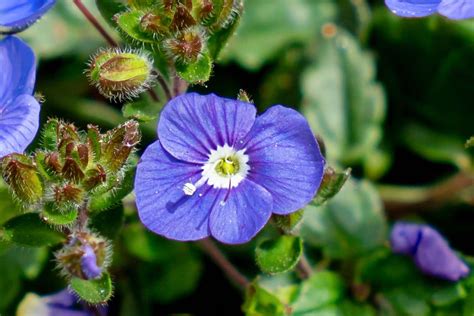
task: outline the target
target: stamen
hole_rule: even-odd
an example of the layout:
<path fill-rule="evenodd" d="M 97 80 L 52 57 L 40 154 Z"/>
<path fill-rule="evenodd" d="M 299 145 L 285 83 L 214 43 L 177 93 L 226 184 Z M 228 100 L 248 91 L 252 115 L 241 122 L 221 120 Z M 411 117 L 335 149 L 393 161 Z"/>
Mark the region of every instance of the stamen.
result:
<path fill-rule="evenodd" d="M 185 195 L 191 196 L 194 195 L 194 194 L 198 188 L 202 186 L 202 185 L 209 179 L 205 177 L 201 177 L 195 184 L 191 183 L 185 183 L 183 187 L 183 191 Z"/>
<path fill-rule="evenodd" d="M 229 186 L 225 197 L 223 201 L 225 203 L 226 203 L 230 195 L 231 189 L 231 180 L 229 177 Z"/>

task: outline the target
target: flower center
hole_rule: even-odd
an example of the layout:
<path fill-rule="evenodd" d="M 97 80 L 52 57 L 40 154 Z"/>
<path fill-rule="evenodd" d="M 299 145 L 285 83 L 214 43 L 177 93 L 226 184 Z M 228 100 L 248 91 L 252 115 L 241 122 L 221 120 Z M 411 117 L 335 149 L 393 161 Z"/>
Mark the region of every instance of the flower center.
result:
<path fill-rule="evenodd" d="M 216 150 L 211 150 L 208 160 L 202 167 L 202 177 L 195 183 L 186 183 L 183 188 L 184 193 L 187 195 L 193 195 L 197 188 L 206 183 L 216 189 L 229 189 L 237 187 L 242 180 L 245 179 L 250 169 L 248 164 L 249 158 L 245 153 L 246 149 L 236 151 L 233 147 L 226 144 L 223 146 L 218 146 Z"/>

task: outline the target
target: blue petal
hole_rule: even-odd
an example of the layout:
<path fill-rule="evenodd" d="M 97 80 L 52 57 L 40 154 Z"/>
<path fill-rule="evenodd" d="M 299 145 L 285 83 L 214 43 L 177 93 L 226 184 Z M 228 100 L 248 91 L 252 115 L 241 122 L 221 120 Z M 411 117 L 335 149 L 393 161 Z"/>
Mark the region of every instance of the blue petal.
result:
<path fill-rule="evenodd" d="M 395 14 L 404 17 L 422 17 L 430 15 L 436 13 L 438 6 L 441 2 L 441 0 L 385 0 L 385 3 L 390 10 Z"/>
<path fill-rule="evenodd" d="M 304 206 L 312 200 L 322 180 L 325 162 L 314 136 L 311 131 L 305 118 L 296 111 L 279 105 L 270 108 L 262 115 L 257 118 L 253 127 L 240 148 L 247 148 L 246 152 L 249 156 L 250 171 L 249 179 L 262 186 L 272 194 L 273 200 L 273 212 L 279 214 L 286 214 L 296 211 Z"/>
<path fill-rule="evenodd" d="M 97 260 L 96 255 L 93 249 L 90 245 L 87 245 L 83 247 L 84 253 L 81 258 L 81 268 L 84 274 L 87 278 L 88 279 L 93 279 L 97 278 L 102 274 L 102 270 L 97 264 Z"/>
<path fill-rule="evenodd" d="M 392 229 L 390 237 L 390 241 L 392 249 L 394 253 L 405 254 L 415 254 L 417 247 L 422 235 L 421 232 L 421 225 L 401 222 L 397 222 Z"/>
<path fill-rule="evenodd" d="M 20 95 L 11 102 L 0 108 L 0 157 L 16 152 L 22 153 L 34 138 L 39 126 L 39 118 L 40 106 L 34 97 L 30 95 Z"/>
<path fill-rule="evenodd" d="M 158 140 L 146 149 L 137 168 L 135 183 L 136 200 L 139 216 L 143 224 L 152 231 L 168 238 L 184 241 L 201 239 L 209 236 L 208 223 L 209 214 L 215 201 L 211 194 L 205 194 L 212 189 L 205 184 L 197 190 L 193 196 L 184 196 L 183 187 L 186 182 L 195 183 L 201 176 L 200 165 L 184 162 L 176 159 L 165 151 Z"/>
<path fill-rule="evenodd" d="M 26 28 L 37 20 L 43 15 L 55 4 L 56 0 L 0 0 L 0 33 L 11 33 L 18 32 Z"/>
<path fill-rule="evenodd" d="M 414 259 L 418 267 L 425 273 L 433 276 L 452 281 L 456 281 L 469 274 L 469 269 L 465 263 L 460 260 L 441 235 L 431 227 L 425 226 L 421 230 L 422 236 L 418 245 Z"/>
<path fill-rule="evenodd" d="M 474 0 L 443 0 L 438 8 L 438 12 L 443 15 L 451 19 L 466 19 L 474 17 Z"/>
<path fill-rule="evenodd" d="M 229 192 L 224 189 L 213 191 L 219 191 L 219 194 L 213 193 L 217 198 L 218 203 L 215 203 L 214 207 L 211 213 L 209 226 L 212 236 L 223 243 L 234 244 L 238 244 L 247 242 L 253 238 L 264 226 L 269 220 L 273 203 L 271 194 L 259 185 L 247 180 L 243 180 L 238 186 Z"/>
<path fill-rule="evenodd" d="M 178 159 L 190 162 L 203 163 L 207 161 L 210 151 L 226 144 L 233 146 L 237 140 L 243 138 L 250 130 L 255 120 L 256 110 L 252 104 L 219 97 L 213 94 L 204 96 L 194 93 L 189 93 L 175 98 L 168 103 L 161 114 L 158 126 L 158 133 L 162 146 L 173 156 Z"/>
<path fill-rule="evenodd" d="M 34 89 L 36 70 L 36 64 L 34 52 L 32 50 L 28 45 L 18 38 L 13 36 L 8 36 L 0 42 L 0 63 L 1 67 L 0 76 L 0 109 L 9 101 L 21 94 L 32 94 Z"/>

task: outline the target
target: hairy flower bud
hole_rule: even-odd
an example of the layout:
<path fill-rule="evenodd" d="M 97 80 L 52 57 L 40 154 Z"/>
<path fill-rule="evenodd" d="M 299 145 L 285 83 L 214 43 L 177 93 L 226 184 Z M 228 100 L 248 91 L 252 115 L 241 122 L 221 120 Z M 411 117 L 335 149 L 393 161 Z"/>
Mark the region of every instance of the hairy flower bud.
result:
<path fill-rule="evenodd" d="M 186 64 L 195 62 L 202 54 L 204 50 L 204 46 L 206 41 L 204 33 L 198 27 L 194 27 L 185 30 L 177 34 L 174 38 L 168 39 L 165 43 L 165 48 L 169 56 L 177 62 L 184 63 Z"/>
<path fill-rule="evenodd" d="M 58 264 L 64 274 L 68 277 L 72 277 L 72 276 L 84 279 L 92 279 L 99 278 L 108 266 L 110 261 L 111 251 L 109 244 L 105 239 L 88 232 L 76 232 L 71 235 L 68 243 L 60 250 L 55 253 Z"/>
<path fill-rule="evenodd" d="M 101 94 L 110 99 L 120 101 L 137 97 L 142 92 L 148 89 L 152 83 L 155 77 L 153 74 L 153 63 L 149 56 L 137 50 L 124 51 L 117 49 L 100 52 L 91 59 L 88 74 L 89 79 L 98 89 Z"/>
<path fill-rule="evenodd" d="M 190 9 L 184 5 L 178 5 L 175 12 L 173 19 L 170 26 L 171 30 L 174 31 L 178 32 L 188 28 L 197 24 L 194 18 L 191 14 Z"/>
<path fill-rule="evenodd" d="M 83 197 L 83 190 L 73 184 L 66 184 L 62 186 L 56 186 L 54 189 L 54 199 L 57 204 L 59 204 L 69 202 L 78 203 L 82 201 Z"/>
<path fill-rule="evenodd" d="M 169 26 L 165 18 L 162 16 L 150 12 L 143 15 L 140 21 L 140 26 L 143 31 L 151 33 L 157 37 L 162 36 L 167 34 L 169 30 L 168 28 Z"/>
<path fill-rule="evenodd" d="M 123 167 L 135 147 L 139 143 L 141 136 L 140 138 L 139 124 L 135 121 L 131 120 L 108 132 L 103 138 L 102 153 L 102 158 L 104 162 L 111 171 L 116 171 Z"/>
<path fill-rule="evenodd" d="M 2 176 L 5 181 L 10 187 L 16 196 L 22 201 L 26 203 L 36 203 L 42 198 L 43 192 L 43 186 L 36 166 L 30 157 L 19 154 L 12 154 L 3 158 L 1 164 L 3 172 Z"/>
<path fill-rule="evenodd" d="M 99 164 L 98 163 L 95 169 L 91 169 L 87 171 L 85 180 L 83 182 L 83 187 L 87 190 L 89 191 L 106 182 L 107 178 L 106 172 L 105 171 L 103 167 Z"/>

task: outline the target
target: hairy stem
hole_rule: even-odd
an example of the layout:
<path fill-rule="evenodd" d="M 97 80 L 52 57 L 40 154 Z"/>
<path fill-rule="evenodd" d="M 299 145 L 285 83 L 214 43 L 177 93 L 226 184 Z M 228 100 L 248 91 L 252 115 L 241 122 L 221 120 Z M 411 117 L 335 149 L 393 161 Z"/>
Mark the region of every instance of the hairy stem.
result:
<path fill-rule="evenodd" d="M 250 284 L 249 280 L 245 276 L 239 272 L 235 266 L 229 261 L 221 251 L 215 244 L 211 239 L 207 238 L 199 241 L 197 243 L 202 250 L 222 269 L 229 279 L 239 286 L 243 289 L 246 289 Z"/>

